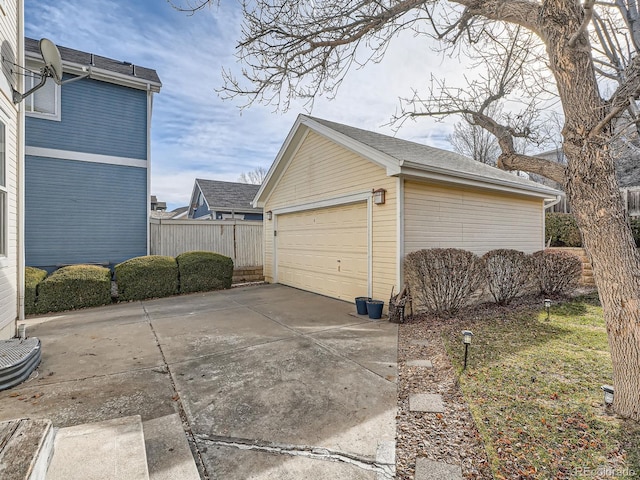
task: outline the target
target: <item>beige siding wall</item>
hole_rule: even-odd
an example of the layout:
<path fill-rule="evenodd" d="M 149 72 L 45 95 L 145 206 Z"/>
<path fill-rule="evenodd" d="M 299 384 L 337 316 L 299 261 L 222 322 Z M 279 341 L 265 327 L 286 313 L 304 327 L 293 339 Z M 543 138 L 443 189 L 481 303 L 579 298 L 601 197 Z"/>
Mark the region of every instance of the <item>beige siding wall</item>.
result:
<path fill-rule="evenodd" d="M 375 188 L 383 188 L 387 189 L 385 205 L 372 205 L 372 295 L 387 302 L 393 285 L 397 290 L 396 212 L 396 179 L 388 177 L 384 169 L 340 146 L 320 135 L 310 132 L 297 150 L 264 208 L 265 212 L 271 210 L 310 203 L 357 193 L 370 192 Z M 273 230 L 274 221 L 265 220 L 265 245 L 264 272 L 266 281 L 274 281 L 273 262 L 274 235 Z"/>
<path fill-rule="evenodd" d="M 0 257 L 0 339 L 12 337 L 14 333 L 15 320 L 18 312 L 17 297 L 18 251 L 18 167 L 18 112 L 12 101 L 11 85 L 9 79 L 13 80 L 10 71 L 11 66 L 6 62 L 2 62 L 2 75 L 0 75 L 0 121 L 5 124 L 6 139 L 6 186 L 3 190 L 7 201 L 5 207 L 7 234 L 7 255 Z M 21 64 L 21 60 L 17 59 L 18 17 L 16 2 L 9 0 L 4 4 L 5 10 L 0 9 L 0 34 L 2 42 L 2 56 L 9 61 Z"/>
<path fill-rule="evenodd" d="M 466 189 L 412 181 L 405 181 L 404 226 L 405 254 L 424 248 L 459 248 L 482 254 L 492 249 L 505 248 L 515 249 L 529 253 L 542 249 L 544 245 L 543 200 L 470 189 Z"/>

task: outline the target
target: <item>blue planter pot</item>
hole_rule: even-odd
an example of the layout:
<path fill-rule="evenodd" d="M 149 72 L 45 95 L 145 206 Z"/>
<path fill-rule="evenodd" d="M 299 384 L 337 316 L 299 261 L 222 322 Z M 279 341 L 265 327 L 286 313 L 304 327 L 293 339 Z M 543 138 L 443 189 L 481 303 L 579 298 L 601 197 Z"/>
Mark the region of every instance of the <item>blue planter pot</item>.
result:
<path fill-rule="evenodd" d="M 370 319 L 380 319 L 382 316 L 382 312 L 384 305 L 384 301 L 374 300 L 369 300 L 366 305 L 367 307 L 368 315 Z"/>
<path fill-rule="evenodd" d="M 367 304 L 366 302 L 371 300 L 371 298 L 369 297 L 356 297 L 355 300 L 358 315 L 367 315 L 368 311 L 367 308 Z"/>

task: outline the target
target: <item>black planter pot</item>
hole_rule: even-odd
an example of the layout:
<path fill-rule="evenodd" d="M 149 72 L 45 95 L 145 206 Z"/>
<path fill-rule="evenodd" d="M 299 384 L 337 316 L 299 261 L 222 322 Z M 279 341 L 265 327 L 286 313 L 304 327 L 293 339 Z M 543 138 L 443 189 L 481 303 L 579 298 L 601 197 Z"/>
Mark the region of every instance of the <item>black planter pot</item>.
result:
<path fill-rule="evenodd" d="M 380 319 L 382 316 L 382 312 L 384 305 L 384 301 L 374 300 L 368 300 L 366 304 L 368 315 L 370 319 Z"/>
<path fill-rule="evenodd" d="M 367 315 L 368 311 L 367 308 L 367 301 L 369 301 L 372 299 L 369 297 L 356 297 L 355 300 L 357 312 L 358 315 Z"/>

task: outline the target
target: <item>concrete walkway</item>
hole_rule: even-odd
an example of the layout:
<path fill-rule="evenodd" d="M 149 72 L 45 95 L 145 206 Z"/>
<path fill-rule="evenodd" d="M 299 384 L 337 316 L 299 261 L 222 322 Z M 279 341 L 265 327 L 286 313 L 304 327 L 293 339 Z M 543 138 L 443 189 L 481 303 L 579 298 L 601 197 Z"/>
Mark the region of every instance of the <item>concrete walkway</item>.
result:
<path fill-rule="evenodd" d="M 144 422 L 177 412 L 182 415 L 195 456 L 200 458 L 201 477 L 215 479 L 388 479 L 393 469 L 393 441 L 395 437 L 397 326 L 386 322 L 374 322 L 353 317 L 354 305 L 279 285 L 266 285 L 110 306 L 27 320 L 29 336 L 39 336 L 43 345 L 43 359 L 36 379 L 0 394 L 0 420 L 27 416 L 51 419 L 57 428 L 139 414 Z"/>

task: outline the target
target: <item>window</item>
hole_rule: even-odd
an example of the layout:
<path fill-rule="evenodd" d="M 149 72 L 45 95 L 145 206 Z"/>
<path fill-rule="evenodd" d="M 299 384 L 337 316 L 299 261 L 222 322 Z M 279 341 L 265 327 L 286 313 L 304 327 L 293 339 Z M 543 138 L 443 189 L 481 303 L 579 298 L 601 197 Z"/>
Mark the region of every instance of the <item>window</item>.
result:
<path fill-rule="evenodd" d="M 60 120 L 60 86 L 56 84 L 52 78 L 48 78 L 44 86 L 25 99 L 25 111 L 27 115 L 56 120 Z M 41 80 L 40 74 L 33 74 L 25 77 L 25 92 L 37 85 Z"/>
<path fill-rule="evenodd" d="M 0 257 L 6 257 L 7 255 L 8 220 L 7 197 L 7 176 L 6 153 L 6 142 L 5 127 L 4 123 L 0 122 Z"/>

